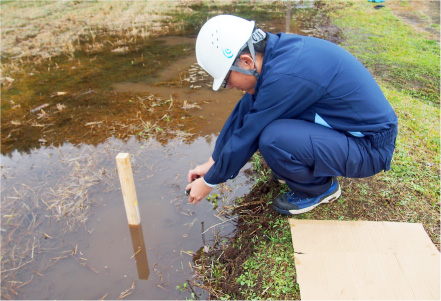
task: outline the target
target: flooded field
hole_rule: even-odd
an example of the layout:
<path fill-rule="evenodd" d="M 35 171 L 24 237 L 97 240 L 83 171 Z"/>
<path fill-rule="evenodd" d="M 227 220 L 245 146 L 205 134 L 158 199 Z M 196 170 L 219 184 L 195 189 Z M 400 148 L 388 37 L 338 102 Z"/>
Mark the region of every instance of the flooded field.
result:
<path fill-rule="evenodd" d="M 194 51 L 195 35 L 194 31 L 141 39 L 125 43 L 116 35 L 87 36 L 81 42 L 81 50 L 71 54 L 43 60 L 39 64 L 23 63 L 21 73 L 13 73 L 13 63 L 5 67 L 11 76 L 2 85 L 1 167 L 2 299 L 162 299 L 207 298 L 206 293 L 190 282 L 197 273 L 192 264 L 200 252 L 208 252 L 211 247 L 234 231 L 235 216 L 230 214 L 234 199 L 248 192 L 253 179 L 242 173 L 234 180 L 215 188 L 209 198 L 196 206 L 188 205 L 184 192 L 188 170 L 208 159 L 222 125 L 243 92 L 228 89 L 217 92 L 211 90 L 211 78 L 197 65 Z M 277 5 L 264 17 L 257 13 L 253 17 L 262 28 L 271 32 L 286 31 L 335 40 L 340 39 L 338 29 L 325 22 L 313 2 L 305 2 L 300 7 Z M 121 152 L 130 153 L 138 198 L 142 227 L 131 231 L 128 225 L 114 158 Z M 231 6 L 219 11 L 231 13 Z"/>
<path fill-rule="evenodd" d="M 234 198 L 246 192 L 246 177 L 242 175 L 229 185 L 229 190 L 223 194 L 216 190 L 218 204 L 203 202 L 197 206 L 187 204 L 184 192 L 188 167 L 210 154 L 214 141 L 214 134 L 211 141 L 201 137 L 190 144 L 184 144 L 179 140 L 172 140 L 165 146 L 152 139 L 141 142 L 131 139 L 126 142 L 113 138 L 95 147 L 88 145 L 74 146 L 67 144 L 59 148 L 42 148 L 28 155 L 14 155 L 12 159 L 3 158 L 2 163 L 5 167 L 3 186 L 13 187 L 13 193 L 8 189 L 2 194 L 6 202 L 14 202 L 13 208 L 2 207 L 3 214 L 10 212 L 11 221 L 5 220 L 2 246 L 6 248 L 9 244 L 12 250 L 4 255 L 20 261 L 21 268 L 15 272 L 17 284 L 29 283 L 20 290 L 17 299 L 98 299 L 107 294 L 109 299 L 116 299 L 134 283 L 136 288 L 130 298 L 143 299 L 147 296 L 152 299 L 183 298 L 175 287 L 192 277 L 192 256 L 203 246 L 210 247 L 216 238 L 229 234 L 233 229 L 234 218 L 220 214 L 224 204 L 230 205 Z M 127 152 L 131 154 L 148 262 L 149 280 L 139 280 L 129 228 L 115 167 L 115 158 L 118 152 Z M 13 219 L 14 215 L 23 216 L 21 220 Z M 5 259 L 4 267 L 10 266 Z M 16 237 L 14 230 L 22 235 Z"/>

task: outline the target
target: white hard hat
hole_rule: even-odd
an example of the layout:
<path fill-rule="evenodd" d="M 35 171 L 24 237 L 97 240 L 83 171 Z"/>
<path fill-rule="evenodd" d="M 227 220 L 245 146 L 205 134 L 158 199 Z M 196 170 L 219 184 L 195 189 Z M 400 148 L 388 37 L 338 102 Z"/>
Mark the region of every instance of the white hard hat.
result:
<path fill-rule="evenodd" d="M 196 56 L 198 64 L 214 78 L 212 90 L 218 90 L 242 47 L 250 38 L 253 32 L 255 22 L 246 20 L 237 16 L 227 15 L 220 15 L 212 18 L 203 25 L 198 35 L 196 42 Z"/>

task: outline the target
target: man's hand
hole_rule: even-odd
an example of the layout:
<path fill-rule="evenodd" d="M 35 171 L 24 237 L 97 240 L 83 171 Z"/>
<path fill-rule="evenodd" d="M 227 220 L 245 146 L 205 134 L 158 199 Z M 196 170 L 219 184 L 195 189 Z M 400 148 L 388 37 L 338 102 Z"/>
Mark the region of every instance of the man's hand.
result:
<path fill-rule="evenodd" d="M 186 190 L 189 194 L 189 198 L 188 203 L 196 204 L 211 192 L 212 188 L 206 185 L 202 178 L 209 170 L 214 163 L 214 161 L 211 157 L 206 163 L 197 166 L 193 169 L 188 172 L 188 180 L 190 184 L 187 185 Z"/>
<path fill-rule="evenodd" d="M 213 159 L 210 156 L 210 159 L 205 163 L 201 165 L 196 166 L 195 168 L 189 171 L 188 176 L 188 180 L 190 183 L 200 177 L 203 177 L 208 171 L 214 163 Z"/>
<path fill-rule="evenodd" d="M 204 182 L 203 178 L 198 178 L 186 186 L 186 191 L 190 190 L 188 202 L 193 204 L 197 204 L 200 201 L 212 191 L 212 188 L 206 185 Z"/>

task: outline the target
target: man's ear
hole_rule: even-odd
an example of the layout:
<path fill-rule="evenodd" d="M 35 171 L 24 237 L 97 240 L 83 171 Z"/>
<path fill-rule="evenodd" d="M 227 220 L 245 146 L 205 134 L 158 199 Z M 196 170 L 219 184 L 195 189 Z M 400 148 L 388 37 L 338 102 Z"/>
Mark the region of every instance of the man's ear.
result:
<path fill-rule="evenodd" d="M 241 64 L 243 64 L 242 67 L 250 67 L 248 68 L 253 69 L 255 68 L 255 64 L 252 58 L 251 54 L 246 53 L 241 55 L 240 56 Z"/>

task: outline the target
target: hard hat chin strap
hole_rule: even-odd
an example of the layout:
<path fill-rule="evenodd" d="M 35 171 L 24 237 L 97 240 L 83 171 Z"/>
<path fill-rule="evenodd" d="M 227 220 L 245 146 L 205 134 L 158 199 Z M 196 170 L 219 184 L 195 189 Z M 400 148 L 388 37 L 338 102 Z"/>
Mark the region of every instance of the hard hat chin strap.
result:
<path fill-rule="evenodd" d="M 240 67 L 232 65 L 230 69 L 230 70 L 242 73 L 242 74 L 251 75 L 255 76 L 256 78 L 257 80 L 259 76 L 259 72 L 258 74 L 257 69 L 252 70 L 240 68 Z"/>
<path fill-rule="evenodd" d="M 259 29 L 256 29 L 246 43 L 241 48 L 238 53 L 240 54 L 244 48 L 245 49 L 248 46 L 251 55 L 254 63 L 256 67 L 255 51 L 253 44 L 261 41 L 265 39 L 266 38 L 266 34 L 263 30 Z M 259 78 L 259 74 L 257 71 L 257 67 L 253 70 L 244 69 L 237 66 L 233 64 L 230 69 L 230 70 L 242 73 L 248 75 L 252 75 L 256 77 L 257 80 Z"/>

